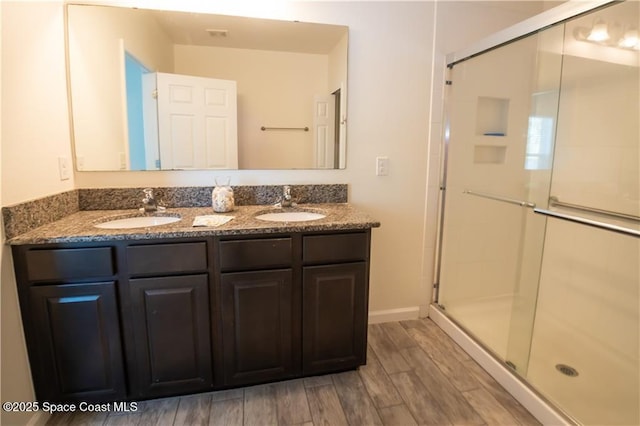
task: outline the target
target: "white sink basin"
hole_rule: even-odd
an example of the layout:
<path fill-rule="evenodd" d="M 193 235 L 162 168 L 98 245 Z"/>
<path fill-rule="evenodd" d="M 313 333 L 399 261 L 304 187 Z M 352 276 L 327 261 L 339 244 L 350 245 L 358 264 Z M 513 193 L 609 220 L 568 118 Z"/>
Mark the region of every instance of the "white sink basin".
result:
<path fill-rule="evenodd" d="M 181 220 L 181 217 L 165 216 L 137 216 L 133 217 L 116 219 L 96 224 L 93 226 L 103 229 L 126 229 L 158 226 L 176 222 Z"/>
<path fill-rule="evenodd" d="M 300 222 L 317 220 L 326 217 L 326 215 L 320 213 L 304 211 L 293 211 L 289 212 L 273 212 L 265 213 L 255 216 L 258 220 L 277 222 Z"/>

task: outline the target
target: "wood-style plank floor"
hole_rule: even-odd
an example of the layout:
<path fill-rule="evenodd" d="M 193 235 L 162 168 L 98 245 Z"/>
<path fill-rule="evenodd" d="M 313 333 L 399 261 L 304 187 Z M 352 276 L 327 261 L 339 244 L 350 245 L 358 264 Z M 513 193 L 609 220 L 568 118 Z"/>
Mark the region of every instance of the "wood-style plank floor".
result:
<path fill-rule="evenodd" d="M 48 420 L 47 425 L 319 425 L 538 425 L 538 421 L 430 320 L 426 319 L 369 325 L 367 365 L 353 371 L 229 390 L 139 402 L 135 413 L 83 413 L 55 415 Z"/>

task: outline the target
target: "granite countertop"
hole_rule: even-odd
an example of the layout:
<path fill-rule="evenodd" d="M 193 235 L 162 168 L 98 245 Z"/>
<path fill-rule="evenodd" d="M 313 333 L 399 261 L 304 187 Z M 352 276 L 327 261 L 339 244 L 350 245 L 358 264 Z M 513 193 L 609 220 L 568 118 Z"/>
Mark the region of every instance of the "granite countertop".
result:
<path fill-rule="evenodd" d="M 304 232 L 356 229 L 366 229 L 380 226 L 379 222 L 346 203 L 300 205 L 296 207 L 279 209 L 266 205 L 257 205 L 239 206 L 233 211 L 219 215 L 235 216 L 233 220 L 216 227 L 192 227 L 195 216 L 216 215 L 210 207 L 170 208 L 158 215 L 179 216 L 183 219 L 173 223 L 151 227 L 126 229 L 102 229 L 94 227 L 94 224 L 124 217 L 143 216 L 136 210 L 103 210 L 79 211 L 56 221 L 24 233 L 8 240 L 9 245 L 82 242 L 137 239 L 141 240 L 165 238 L 198 237 L 220 235 L 245 235 L 271 233 Z M 326 214 L 325 218 L 304 222 L 274 222 L 258 220 L 255 216 L 264 212 L 281 211 L 311 211 Z"/>

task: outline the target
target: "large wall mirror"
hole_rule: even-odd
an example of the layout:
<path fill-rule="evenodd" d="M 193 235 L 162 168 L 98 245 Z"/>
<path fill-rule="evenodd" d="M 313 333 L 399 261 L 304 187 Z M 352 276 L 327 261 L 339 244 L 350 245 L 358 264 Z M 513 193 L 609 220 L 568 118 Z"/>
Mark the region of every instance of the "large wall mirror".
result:
<path fill-rule="evenodd" d="M 75 162 L 78 171 L 224 169 L 333 169 L 345 167 L 348 27 L 343 26 L 260 19 L 219 15 L 77 4 L 69 4 L 67 8 L 67 46 Z"/>

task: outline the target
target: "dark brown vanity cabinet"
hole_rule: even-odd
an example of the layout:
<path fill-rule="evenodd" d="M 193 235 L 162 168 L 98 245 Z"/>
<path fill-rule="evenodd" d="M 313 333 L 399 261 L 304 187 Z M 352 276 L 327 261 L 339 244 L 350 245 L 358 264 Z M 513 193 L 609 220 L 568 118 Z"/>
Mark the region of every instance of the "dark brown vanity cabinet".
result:
<path fill-rule="evenodd" d="M 132 395 L 140 397 L 155 397 L 208 390 L 213 387 L 213 375 L 211 335 L 211 322 L 207 243 L 202 241 L 180 243 L 133 245 L 125 248 L 128 284 L 122 287 L 125 293 L 123 307 L 124 319 L 131 321 L 126 334 L 129 339 L 129 352 Z"/>
<path fill-rule="evenodd" d="M 135 393 L 140 396 L 152 397 L 207 390 L 213 386 L 210 331 L 210 315 L 208 299 L 208 278 L 206 274 L 174 277 L 161 277 L 134 279 L 130 281 L 130 290 L 132 310 L 132 328 L 134 336 L 136 356 L 136 368 L 133 373 L 137 379 Z"/>
<path fill-rule="evenodd" d="M 219 242 L 220 280 L 223 346 L 224 352 L 224 385 L 239 385 L 293 377 L 299 373 L 300 346 L 299 339 L 299 289 L 295 289 L 293 267 L 293 237 L 233 240 L 223 240 Z"/>
<path fill-rule="evenodd" d="M 66 401 L 105 400 L 120 399 L 125 396 L 125 386 L 117 307 L 114 282 L 100 283 L 34 287 L 30 291 L 31 313 L 37 326 L 39 380 L 38 395 L 40 399 L 51 401 Z"/>
<path fill-rule="evenodd" d="M 303 374 L 313 374 L 353 368 L 366 363 L 366 348 L 367 336 L 369 232 L 303 236 L 303 278 L 302 282 L 303 312 L 302 323 L 303 361 Z"/>
<path fill-rule="evenodd" d="M 13 246 L 13 254 L 26 339 L 37 398 L 42 401 L 110 401 L 159 397 L 212 390 L 356 368 L 366 362 L 366 342 L 370 229 L 347 231 L 229 236 Z"/>
<path fill-rule="evenodd" d="M 120 400 L 126 397 L 125 379 L 114 265 L 114 251 L 112 247 L 88 247 L 68 249 L 37 249 L 14 248 L 14 260 L 17 274 L 19 295 L 36 396 L 40 401 L 97 401 Z"/>
<path fill-rule="evenodd" d="M 283 270 L 231 273 L 223 274 L 221 278 L 222 294 L 222 315 L 224 362 L 225 367 L 224 376 L 225 385 L 236 385 L 254 383 L 285 378 L 295 375 L 294 354 L 294 307 L 292 281 L 292 270 Z"/>

